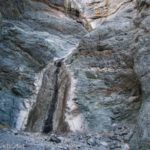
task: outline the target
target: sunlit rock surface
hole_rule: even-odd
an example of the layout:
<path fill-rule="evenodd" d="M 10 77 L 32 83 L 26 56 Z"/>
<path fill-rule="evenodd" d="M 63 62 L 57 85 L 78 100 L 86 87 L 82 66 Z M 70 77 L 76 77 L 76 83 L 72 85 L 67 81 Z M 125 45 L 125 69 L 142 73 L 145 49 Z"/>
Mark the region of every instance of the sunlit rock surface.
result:
<path fill-rule="evenodd" d="M 54 132 L 58 133 L 75 132 L 75 137 L 68 135 L 62 135 L 62 138 L 70 138 L 71 144 L 66 148 L 73 149 L 89 149 L 93 150 L 99 148 L 102 150 L 146 150 L 150 149 L 149 141 L 150 139 L 149 133 L 150 127 L 149 111 L 150 107 L 149 100 L 150 65 L 149 49 L 150 38 L 149 34 L 150 28 L 150 1 L 148 0 L 50 0 L 0 0 L 0 128 L 14 128 L 31 132 L 49 133 Z M 30 146 L 24 146 L 28 149 L 37 149 L 51 147 L 57 149 L 62 146 L 66 145 L 67 141 L 57 146 L 51 145 L 42 141 L 42 145 L 36 145 L 36 138 L 31 134 L 29 136 L 32 142 Z M 2 130 L 0 136 L 7 135 L 1 140 L 6 144 L 6 140 L 14 136 L 11 131 Z M 25 133 L 18 133 L 21 139 L 13 140 L 13 144 L 19 143 L 27 139 Z M 45 136 L 39 135 L 39 141 Z M 7 144 L 12 144 L 9 139 Z M 57 137 L 51 138 L 57 141 Z"/>

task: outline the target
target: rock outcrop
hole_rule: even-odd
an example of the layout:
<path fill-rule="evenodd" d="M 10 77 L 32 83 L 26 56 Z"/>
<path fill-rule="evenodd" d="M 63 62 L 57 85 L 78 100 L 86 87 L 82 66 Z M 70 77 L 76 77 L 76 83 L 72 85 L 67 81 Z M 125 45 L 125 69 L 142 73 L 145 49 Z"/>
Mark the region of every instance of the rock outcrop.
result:
<path fill-rule="evenodd" d="M 16 9 L 19 12 L 22 1 L 8 1 L 7 3 L 3 2 L 0 6 L 2 11 L 3 20 L 2 29 L 2 38 L 0 44 L 1 49 L 0 54 L 0 89 L 1 109 L 0 107 L 1 114 L 0 119 L 2 124 L 7 125 L 12 127 L 16 127 L 19 129 L 24 128 L 27 121 L 28 114 L 32 108 L 35 104 L 38 98 L 38 94 L 42 85 L 43 75 L 47 70 L 45 69 L 49 64 L 53 63 L 55 59 L 63 58 L 75 48 L 82 36 L 86 34 L 86 30 L 77 22 L 67 17 L 62 13 L 50 8 L 45 4 L 40 2 L 28 1 L 24 1 L 25 5 L 23 8 L 25 10 L 16 17 L 10 16 L 10 12 L 4 11 L 8 4 L 13 5 L 12 9 Z M 56 90 L 53 86 L 49 91 L 49 93 Z M 49 77 L 51 81 L 54 78 Z M 10 17 L 13 19 L 6 19 Z M 45 98 L 50 99 L 49 96 Z M 51 85 L 50 81 L 45 81 L 50 83 Z"/>
<path fill-rule="evenodd" d="M 139 143 L 139 149 L 142 150 L 150 149 L 150 145 L 149 143 L 150 139 L 150 135 L 149 131 L 150 127 L 149 125 L 150 121 L 150 117 L 149 110 L 150 106 L 149 102 L 150 98 L 150 90 L 149 86 L 150 80 L 150 48 L 149 50 L 150 46 L 150 1 L 148 0 L 142 0 L 144 1 L 139 0 L 138 2 L 137 0 L 138 8 L 138 15 L 135 19 L 135 23 L 137 27 L 137 33 L 135 37 L 135 49 L 134 62 L 134 69 L 136 73 L 141 84 L 142 92 L 142 103 L 138 119 L 137 136 L 135 137 L 139 137 L 137 143 Z"/>
<path fill-rule="evenodd" d="M 0 127 L 16 128 L 18 130 L 24 130 L 30 132 L 39 132 L 43 133 L 76 131 L 81 132 L 92 133 L 93 137 L 86 138 L 88 145 L 93 146 L 97 143 L 96 132 L 103 133 L 99 143 L 105 136 L 109 144 L 101 144 L 96 146 L 105 146 L 100 149 L 129 150 L 129 143 L 131 149 L 144 150 L 150 149 L 149 141 L 150 141 L 149 131 L 150 127 L 149 105 L 150 93 L 149 87 L 150 77 L 150 53 L 149 49 L 150 37 L 150 15 L 150 0 L 66 0 L 0 0 L 0 84 Z M 87 148 L 96 149 L 97 147 L 92 148 L 84 145 Z"/>

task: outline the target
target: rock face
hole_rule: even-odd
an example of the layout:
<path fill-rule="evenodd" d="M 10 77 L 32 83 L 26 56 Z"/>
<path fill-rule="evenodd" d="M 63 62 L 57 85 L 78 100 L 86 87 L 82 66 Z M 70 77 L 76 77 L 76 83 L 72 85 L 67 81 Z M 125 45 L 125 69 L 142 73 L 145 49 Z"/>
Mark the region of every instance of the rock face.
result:
<path fill-rule="evenodd" d="M 0 38 L 1 40 L 1 36 L 2 28 L 1 30 L 2 26 L 2 16 L 0 12 Z"/>
<path fill-rule="evenodd" d="M 104 20 L 108 18 L 106 17 L 112 16 L 116 14 L 120 16 L 121 15 L 124 19 L 126 18 L 122 16 L 121 13 L 117 13 L 120 12 L 122 12 L 127 5 L 131 5 L 131 0 L 113 0 L 115 1 L 109 0 L 66 0 L 66 7 L 71 13 L 78 12 L 78 14 L 81 18 L 87 27 L 91 28 L 95 28 L 100 25 L 103 21 Z"/>
<path fill-rule="evenodd" d="M 136 45 L 135 46 L 136 48 L 134 60 L 134 68 L 137 75 L 141 83 L 142 91 L 142 103 L 138 120 L 138 126 L 137 130 L 139 139 L 138 140 L 139 146 L 140 144 L 139 149 L 143 150 L 148 149 L 150 149 L 150 143 L 149 145 L 150 137 L 150 132 L 149 134 L 150 125 L 149 127 L 150 117 L 149 110 L 150 106 L 149 102 L 150 98 L 150 90 L 149 86 L 150 80 L 150 66 L 149 68 L 150 62 L 150 17 L 150 1 L 141 1 L 139 0 L 138 3 L 139 10 L 137 18 L 135 19 L 135 23 L 137 27 L 138 32 L 137 32 L 135 40 Z"/>
<path fill-rule="evenodd" d="M 149 116 L 149 105 L 150 93 L 149 89 L 150 73 L 150 53 L 149 49 L 150 37 L 150 17 L 149 0 L 139 0 L 135 1 L 127 0 L 55 0 L 8 0 L 7 2 L 0 0 L 0 7 L 0 70 L 0 123 L 2 127 L 11 127 L 32 132 L 41 132 L 48 133 L 52 131 L 59 132 L 79 131 L 86 132 L 102 132 L 113 135 L 110 139 L 115 140 L 119 140 L 123 145 L 113 144 L 103 147 L 118 150 L 129 150 L 129 145 L 124 143 L 130 143 L 131 149 L 144 150 L 150 149 L 149 140 L 150 140 L 149 131 Z M 96 140 L 93 138 L 89 138 L 86 143 L 94 147 Z"/>
<path fill-rule="evenodd" d="M 1 114 L 0 119 L 2 124 L 12 126 L 10 127 L 25 128 L 24 125 L 27 120 L 27 115 L 35 104 L 38 98 L 39 92 L 42 85 L 42 79 L 44 83 L 43 74 L 47 71 L 46 66 L 49 64 L 53 63 L 54 59 L 62 58 L 69 53 L 75 48 L 79 41 L 82 36 L 86 34 L 86 30 L 78 23 L 72 19 L 68 18 L 62 13 L 55 10 L 51 9 L 45 4 L 40 2 L 28 1 L 24 1 L 26 4 L 24 8 L 24 12 L 18 16 L 18 19 L 10 20 L 6 18 L 10 16 L 9 12 L 2 12 L 3 17 L 2 32 L 2 38 L 0 44 L 1 49 L 0 54 L 0 89 L 1 109 L 0 107 Z M 16 4 L 22 5 L 21 1 L 10 1 L 9 4 L 17 7 L 11 8 L 13 9 L 19 10 L 18 5 Z M 0 2 L 4 5 L 0 5 L 4 11 L 8 4 Z M 54 87 L 48 90 L 50 96 L 51 91 L 55 91 Z M 53 67 L 48 69 L 56 70 Z M 46 80 L 48 82 L 53 85 L 54 84 Z M 49 79 L 53 81 L 53 78 Z M 50 98 L 46 97 L 48 99 Z"/>
<path fill-rule="evenodd" d="M 68 63 L 73 71 L 75 78 L 77 82 L 75 94 L 75 99 L 80 107 L 83 114 L 88 122 L 90 128 L 97 130 L 107 130 L 111 128 L 112 124 L 121 121 L 131 123 L 135 123 L 138 110 L 139 110 L 141 101 L 140 98 L 141 95 L 140 90 L 140 84 L 133 69 L 132 46 L 131 46 L 134 41 L 135 27 L 133 22 L 133 18 L 129 17 L 135 15 L 134 5 L 132 3 L 125 6 L 123 10 L 117 10 L 125 15 L 125 19 L 121 14 L 114 16 L 113 19 L 108 17 L 101 25 L 97 25 L 98 27 L 94 30 L 89 33 L 81 40 L 77 50 L 75 52 L 69 59 Z M 115 22 L 116 19 L 119 22 Z M 120 21 L 125 20 L 122 22 Z"/>

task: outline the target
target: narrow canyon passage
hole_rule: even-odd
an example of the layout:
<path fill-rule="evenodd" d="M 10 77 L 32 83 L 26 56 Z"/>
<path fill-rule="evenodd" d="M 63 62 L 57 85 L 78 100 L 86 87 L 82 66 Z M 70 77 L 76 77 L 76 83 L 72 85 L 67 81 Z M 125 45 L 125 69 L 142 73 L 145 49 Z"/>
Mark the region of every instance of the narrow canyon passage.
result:
<path fill-rule="evenodd" d="M 14 129 L 34 135 L 39 134 L 49 136 L 51 133 L 72 134 L 69 138 L 74 142 L 74 137 L 81 145 L 86 143 L 85 149 L 95 150 L 99 147 L 109 150 L 146 150 L 150 149 L 149 122 L 149 83 L 150 79 L 149 70 L 149 38 L 149 17 L 150 15 L 149 10 L 150 2 L 145 0 L 55 0 L 0 0 L 0 128 Z M 78 149 L 84 150 L 84 147 Z M 92 134 L 95 137 L 91 138 Z"/>

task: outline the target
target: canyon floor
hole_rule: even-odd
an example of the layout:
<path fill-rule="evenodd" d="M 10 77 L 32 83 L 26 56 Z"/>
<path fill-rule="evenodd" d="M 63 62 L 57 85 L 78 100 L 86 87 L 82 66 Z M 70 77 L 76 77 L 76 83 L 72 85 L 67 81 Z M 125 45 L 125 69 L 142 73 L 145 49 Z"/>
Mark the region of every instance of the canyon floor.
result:
<path fill-rule="evenodd" d="M 65 133 L 61 134 L 51 133 L 48 134 L 36 133 L 23 132 L 11 129 L 4 129 L 0 131 L 0 149 L 4 149 L 21 150 L 25 149 L 26 150 L 121 150 L 129 150 L 129 144 L 124 142 L 131 136 L 131 134 L 127 128 L 121 125 L 120 127 L 114 127 L 114 130 L 111 132 L 103 132 L 99 133 L 94 132 L 76 133 Z"/>

